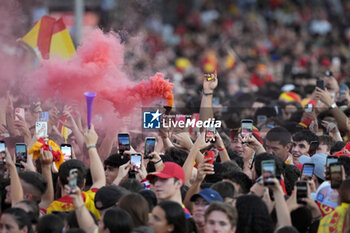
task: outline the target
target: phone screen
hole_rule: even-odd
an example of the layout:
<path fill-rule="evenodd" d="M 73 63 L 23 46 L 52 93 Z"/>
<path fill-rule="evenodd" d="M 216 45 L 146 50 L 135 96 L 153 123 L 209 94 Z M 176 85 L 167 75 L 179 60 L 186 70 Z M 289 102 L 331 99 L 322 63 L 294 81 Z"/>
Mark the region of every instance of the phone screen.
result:
<path fill-rule="evenodd" d="M 265 115 L 258 115 L 257 118 L 257 122 L 259 125 L 263 123 L 267 120 L 267 116 Z"/>
<path fill-rule="evenodd" d="M 267 186 L 271 184 L 270 179 L 275 177 L 275 161 L 273 160 L 264 160 L 266 161 L 262 161 L 262 173 L 264 186 Z"/>
<path fill-rule="evenodd" d="M 337 164 L 331 164 L 330 167 L 330 171 L 331 187 L 332 189 L 336 189 L 339 188 L 342 182 L 342 172 L 341 165 Z"/>
<path fill-rule="evenodd" d="M 20 164 L 21 161 L 26 162 L 27 162 L 27 153 L 26 144 L 22 143 L 17 143 L 15 148 L 16 150 L 16 163 L 19 164 Z"/>
<path fill-rule="evenodd" d="M 70 144 L 62 144 L 61 147 L 61 151 L 63 155 L 64 161 L 66 161 L 72 159 L 72 149 Z"/>
<path fill-rule="evenodd" d="M 36 131 L 36 135 L 40 138 L 42 137 L 46 137 L 47 135 L 47 122 L 45 121 L 37 121 L 35 127 Z"/>
<path fill-rule="evenodd" d="M 205 140 L 207 142 L 215 142 L 215 138 L 216 128 L 214 127 L 209 127 L 206 129 Z"/>
<path fill-rule="evenodd" d="M 327 162 L 326 162 L 328 166 L 333 163 L 337 163 L 338 161 L 338 157 L 336 156 L 328 156 L 327 158 Z"/>
<path fill-rule="evenodd" d="M 71 192 L 77 185 L 77 181 L 78 171 L 75 167 L 74 169 L 71 169 L 69 173 L 69 185 L 71 189 Z"/>
<path fill-rule="evenodd" d="M 130 139 L 129 134 L 125 133 L 121 134 L 118 134 L 119 150 L 121 151 L 125 151 L 130 150 Z"/>
<path fill-rule="evenodd" d="M 6 161 L 6 157 L 5 152 L 6 146 L 4 141 L 0 141 L 0 163 L 5 163 Z"/>
<path fill-rule="evenodd" d="M 304 110 L 306 111 L 304 112 L 312 112 L 313 110 L 313 105 L 310 103 L 306 105 Z"/>
<path fill-rule="evenodd" d="M 131 154 L 131 164 L 132 170 L 140 169 L 141 167 L 141 159 L 142 157 L 140 153 L 134 153 L 136 154 Z"/>
<path fill-rule="evenodd" d="M 145 143 L 145 151 L 144 155 L 147 157 L 149 154 L 153 152 L 155 148 L 155 144 L 156 140 L 154 137 L 147 137 Z"/>
<path fill-rule="evenodd" d="M 317 80 L 316 86 L 323 90 L 325 89 L 324 84 L 324 80 Z"/>
<path fill-rule="evenodd" d="M 42 121 L 49 121 L 49 112 L 40 112 L 40 115 L 39 120 Z"/>
<path fill-rule="evenodd" d="M 343 84 L 339 85 L 339 96 L 343 96 L 345 91 L 347 91 L 347 85 L 346 84 Z"/>
<path fill-rule="evenodd" d="M 305 180 L 310 180 L 312 178 L 314 171 L 314 164 L 304 164 L 303 166 L 302 175 L 302 179 Z"/>
<path fill-rule="evenodd" d="M 306 198 L 307 196 L 307 183 L 304 181 L 298 181 L 297 183 L 296 181 L 297 193 L 297 203 L 300 204 L 306 204 L 303 200 L 302 202 L 302 198 Z"/>
<path fill-rule="evenodd" d="M 242 120 L 241 123 L 241 133 L 242 137 L 244 137 L 248 135 L 252 135 L 253 125 L 252 120 Z"/>

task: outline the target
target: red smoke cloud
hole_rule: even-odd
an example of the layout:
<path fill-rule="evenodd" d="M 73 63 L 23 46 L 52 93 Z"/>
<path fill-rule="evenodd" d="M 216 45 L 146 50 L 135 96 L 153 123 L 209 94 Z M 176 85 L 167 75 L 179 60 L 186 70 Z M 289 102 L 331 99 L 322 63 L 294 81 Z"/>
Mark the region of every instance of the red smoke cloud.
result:
<path fill-rule="evenodd" d="M 135 83 L 129 80 L 127 76 L 123 71 L 123 58 L 124 56 L 123 45 L 120 44 L 119 39 L 114 33 L 105 34 L 100 30 L 96 29 L 86 38 L 78 49 L 75 57 L 69 60 L 47 60 L 42 62 L 39 68 L 28 80 L 25 85 L 26 89 L 31 88 L 43 98 L 55 98 L 67 103 L 80 102 L 84 99 L 83 93 L 86 91 L 92 91 L 98 93 L 93 108 L 97 113 L 105 113 L 110 112 L 111 102 L 115 111 L 121 116 L 125 116 L 131 113 L 135 107 L 151 104 L 154 100 L 165 99 L 172 100 L 172 92 L 173 85 L 164 79 L 163 75 L 158 73 L 149 80 L 144 80 L 139 83 Z"/>

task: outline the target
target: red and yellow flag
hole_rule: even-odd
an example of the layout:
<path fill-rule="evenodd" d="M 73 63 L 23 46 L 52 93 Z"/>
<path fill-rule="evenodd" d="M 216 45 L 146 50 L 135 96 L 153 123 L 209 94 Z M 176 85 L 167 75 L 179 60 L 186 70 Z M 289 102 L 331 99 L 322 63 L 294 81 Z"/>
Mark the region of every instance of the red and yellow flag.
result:
<path fill-rule="evenodd" d="M 38 58 L 43 59 L 49 59 L 55 57 L 59 57 L 67 59 L 71 58 L 75 53 L 75 48 L 69 33 L 61 17 L 58 21 L 54 18 L 47 16 L 43 16 L 40 20 L 35 23 L 33 28 L 23 37 L 20 40 L 34 51 Z"/>

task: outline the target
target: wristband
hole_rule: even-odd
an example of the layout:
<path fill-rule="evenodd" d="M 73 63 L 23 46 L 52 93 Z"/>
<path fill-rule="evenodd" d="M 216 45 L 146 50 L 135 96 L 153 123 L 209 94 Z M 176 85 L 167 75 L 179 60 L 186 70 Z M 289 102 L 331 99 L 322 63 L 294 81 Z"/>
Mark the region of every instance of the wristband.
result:
<path fill-rule="evenodd" d="M 203 90 L 203 95 L 207 96 L 212 95 L 213 95 L 213 92 L 209 93 L 205 93 Z"/>
<path fill-rule="evenodd" d="M 225 149 L 225 147 L 221 148 L 217 148 L 218 151 L 221 152 L 219 151 L 224 151 Z"/>
<path fill-rule="evenodd" d="M 92 146 L 88 146 L 87 149 L 88 150 L 94 148 L 96 148 L 96 145 L 90 145 Z"/>
<path fill-rule="evenodd" d="M 156 162 L 153 163 L 156 164 L 162 161 L 162 159 L 161 159 Z"/>
<path fill-rule="evenodd" d="M 337 107 L 336 103 L 333 103 L 329 108 L 329 110 L 331 110 Z"/>

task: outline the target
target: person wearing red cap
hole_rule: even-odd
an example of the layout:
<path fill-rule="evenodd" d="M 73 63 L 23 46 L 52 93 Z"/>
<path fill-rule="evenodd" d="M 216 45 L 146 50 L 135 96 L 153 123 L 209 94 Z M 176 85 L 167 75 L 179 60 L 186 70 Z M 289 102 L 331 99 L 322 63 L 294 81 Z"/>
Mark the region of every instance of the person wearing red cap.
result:
<path fill-rule="evenodd" d="M 173 162 L 165 162 L 163 170 L 158 172 L 150 173 L 146 178 L 153 184 L 154 190 L 156 194 L 157 199 L 161 201 L 168 200 L 177 202 L 182 205 L 181 188 L 185 181 L 185 174 L 181 166 Z"/>

